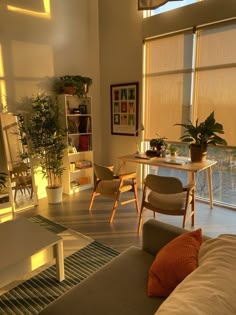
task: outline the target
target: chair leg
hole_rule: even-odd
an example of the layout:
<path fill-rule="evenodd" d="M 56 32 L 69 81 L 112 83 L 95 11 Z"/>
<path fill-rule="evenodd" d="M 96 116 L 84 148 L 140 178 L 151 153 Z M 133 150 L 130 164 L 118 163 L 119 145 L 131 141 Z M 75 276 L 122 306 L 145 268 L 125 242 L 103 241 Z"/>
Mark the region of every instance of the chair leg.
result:
<path fill-rule="evenodd" d="M 183 217 L 182 229 L 183 228 L 185 228 L 186 220 L 186 211 Z"/>
<path fill-rule="evenodd" d="M 90 203 L 89 207 L 89 211 L 91 211 L 94 200 L 94 199 L 96 195 L 96 191 L 93 191 L 93 192 Z"/>
<path fill-rule="evenodd" d="M 138 200 L 138 195 L 137 186 L 136 179 L 133 179 L 133 187 L 135 199 L 136 209 L 137 213 L 138 213 L 140 212 Z"/>
<path fill-rule="evenodd" d="M 116 198 L 113 204 L 112 213 L 109 221 L 110 225 L 113 221 L 113 220 L 116 210 L 118 203 L 118 198 Z"/>
<path fill-rule="evenodd" d="M 140 210 L 139 217 L 138 225 L 137 232 L 138 234 L 140 231 L 140 230 L 142 219 L 143 209 L 143 205 L 142 205 Z"/>

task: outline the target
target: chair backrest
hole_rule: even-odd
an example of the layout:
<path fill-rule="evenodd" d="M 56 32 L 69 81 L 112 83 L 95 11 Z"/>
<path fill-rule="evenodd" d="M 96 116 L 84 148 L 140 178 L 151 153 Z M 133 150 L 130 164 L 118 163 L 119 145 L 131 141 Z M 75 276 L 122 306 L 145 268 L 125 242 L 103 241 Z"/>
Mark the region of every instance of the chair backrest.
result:
<path fill-rule="evenodd" d="M 95 164 L 94 165 L 94 171 L 97 178 L 101 180 L 110 180 L 114 179 L 114 174 L 112 170 L 108 167 Z"/>
<path fill-rule="evenodd" d="M 181 192 L 183 191 L 183 187 L 182 183 L 178 178 L 174 177 L 162 176 L 150 174 L 148 174 L 145 179 L 145 184 L 150 190 L 163 194 L 169 194 Z"/>

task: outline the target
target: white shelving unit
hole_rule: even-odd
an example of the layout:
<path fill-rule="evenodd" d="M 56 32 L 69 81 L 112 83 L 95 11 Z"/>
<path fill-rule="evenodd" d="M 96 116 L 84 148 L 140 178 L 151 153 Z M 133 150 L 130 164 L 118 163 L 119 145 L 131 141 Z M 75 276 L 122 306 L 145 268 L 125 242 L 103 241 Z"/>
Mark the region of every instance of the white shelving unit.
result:
<path fill-rule="evenodd" d="M 91 97 L 83 98 L 80 99 L 76 96 L 66 94 L 58 96 L 60 107 L 60 115 L 62 124 L 67 130 L 67 134 L 68 148 L 66 153 L 64 156 L 64 164 L 65 170 L 62 177 L 63 191 L 66 194 L 71 194 L 93 187 L 94 181 L 93 159 L 92 138 L 92 108 Z"/>

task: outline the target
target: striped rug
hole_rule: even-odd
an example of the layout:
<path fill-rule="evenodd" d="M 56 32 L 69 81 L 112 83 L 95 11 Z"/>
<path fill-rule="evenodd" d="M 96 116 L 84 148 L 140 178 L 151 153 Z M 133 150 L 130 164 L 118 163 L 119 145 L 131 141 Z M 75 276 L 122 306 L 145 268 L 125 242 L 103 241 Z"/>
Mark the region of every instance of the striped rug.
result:
<path fill-rule="evenodd" d="M 71 255 L 65 258 L 64 262 L 65 264 L 65 280 L 61 282 L 56 281 L 56 266 L 54 265 L 46 269 L 35 276 L 17 286 L 1 296 L 0 297 L 0 314 L 13 315 L 26 315 L 37 314 L 50 303 L 65 293 L 94 272 L 107 263 L 119 254 L 117 251 L 102 244 L 96 241 L 90 242 L 90 244 Z"/>

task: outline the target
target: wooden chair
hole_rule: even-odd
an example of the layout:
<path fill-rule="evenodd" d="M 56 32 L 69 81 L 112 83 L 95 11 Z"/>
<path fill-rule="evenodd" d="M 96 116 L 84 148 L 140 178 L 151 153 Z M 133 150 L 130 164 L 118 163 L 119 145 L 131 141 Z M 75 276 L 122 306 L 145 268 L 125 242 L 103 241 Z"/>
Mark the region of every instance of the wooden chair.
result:
<path fill-rule="evenodd" d="M 17 191 L 19 191 L 23 194 L 27 190 L 30 195 L 31 200 L 33 196 L 33 188 L 32 177 L 29 173 L 29 166 L 25 163 L 22 162 L 15 166 L 14 166 L 12 171 L 10 171 L 11 180 L 12 188 L 15 192 L 14 195 L 14 201 L 16 201 Z"/>
<path fill-rule="evenodd" d="M 136 172 L 129 173 L 123 174 L 115 175 L 113 171 L 113 167 L 99 166 L 101 165 L 94 164 L 94 170 L 96 177 L 96 181 L 94 187 L 94 191 L 93 191 L 89 208 L 89 211 L 91 211 L 93 204 L 95 196 L 101 195 L 105 197 L 113 199 L 113 204 L 111 216 L 109 222 L 112 223 L 118 205 L 123 205 L 131 202 L 135 202 L 137 212 L 139 212 L 138 196 L 137 191 L 136 176 Z M 133 198 L 121 201 L 121 194 L 132 191 L 134 194 Z"/>
<path fill-rule="evenodd" d="M 187 212 L 189 204 L 191 204 L 191 210 L 190 214 L 192 227 L 194 224 L 194 212 L 195 208 L 194 201 L 194 191 L 195 186 L 194 184 L 190 184 L 184 187 L 179 179 L 175 177 L 168 177 L 156 175 L 148 174 L 144 181 L 144 187 L 142 200 L 140 213 L 138 225 L 138 232 L 140 231 L 140 227 L 144 208 L 148 209 L 154 212 L 154 216 L 155 218 L 155 213 L 159 213 L 167 215 L 183 216 L 183 222 L 182 226 L 184 229 L 187 219 Z"/>

